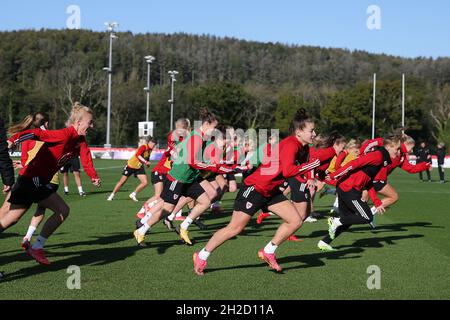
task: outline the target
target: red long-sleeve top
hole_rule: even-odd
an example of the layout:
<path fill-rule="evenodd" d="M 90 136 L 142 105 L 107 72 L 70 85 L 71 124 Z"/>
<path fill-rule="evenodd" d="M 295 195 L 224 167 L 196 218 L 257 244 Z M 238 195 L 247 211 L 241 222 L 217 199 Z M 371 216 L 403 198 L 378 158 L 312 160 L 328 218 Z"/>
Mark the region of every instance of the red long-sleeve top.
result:
<path fill-rule="evenodd" d="M 245 185 L 254 186 L 256 191 L 263 195 L 265 197 L 270 197 L 279 192 L 279 186 L 284 182 L 286 178 L 295 177 L 300 174 L 304 174 L 320 165 L 320 160 L 316 159 L 311 162 L 296 164 L 296 160 L 298 160 L 302 154 L 302 151 L 308 150 L 307 146 L 302 145 L 294 135 L 284 139 L 272 147 L 270 156 L 265 155 L 265 158 L 255 172 L 248 176 L 244 181 Z"/>
<path fill-rule="evenodd" d="M 382 168 L 376 176 L 375 175 L 374 181 L 380 181 L 387 182 L 388 177 L 398 166 L 405 171 L 412 174 L 420 172 L 429 169 L 430 164 L 425 162 L 414 165 L 410 164 L 407 157 L 407 154 L 402 154 L 393 159 L 392 158 L 392 163 L 387 166 Z M 376 191 L 372 187 L 369 191 L 369 195 L 372 201 L 376 207 L 379 207 L 382 203 L 378 196 Z"/>
<path fill-rule="evenodd" d="M 347 192 L 353 189 L 360 191 L 372 188 L 374 179 L 382 168 L 388 166 L 391 162 L 389 154 L 384 148 L 380 148 L 365 155 L 363 155 L 337 170 L 333 173 L 330 174 L 330 178 L 339 180 L 337 184 L 343 191 Z"/>
<path fill-rule="evenodd" d="M 16 145 L 27 140 L 38 140 L 46 143 L 40 149 L 32 161 L 19 172 L 21 176 L 29 178 L 38 177 L 42 178 L 45 182 L 49 183 L 56 172 L 73 158 L 80 156 L 83 167 L 87 175 L 93 180 L 99 178 L 93 166 L 91 153 L 86 141 L 85 136 L 80 136 L 72 125 L 70 127 L 59 130 L 43 130 L 38 128 L 17 133 L 8 139 Z"/>
<path fill-rule="evenodd" d="M 160 174 L 167 174 L 170 170 L 172 166 L 171 153 L 175 147 L 177 143 L 179 143 L 183 141 L 184 137 L 181 135 L 177 136 L 174 131 L 168 134 L 168 146 L 159 162 L 157 164 L 152 170 L 152 172 L 157 172 Z"/>
<path fill-rule="evenodd" d="M 429 169 L 430 165 L 426 162 L 415 165 L 410 164 L 407 158 L 407 155 L 403 154 L 393 159 L 391 164 L 381 170 L 380 171 L 375 178 L 374 181 L 387 181 L 388 176 L 398 167 L 407 172 L 412 174 L 421 172 Z"/>
<path fill-rule="evenodd" d="M 335 163 L 335 170 L 337 170 L 341 168 L 342 166 L 342 162 L 344 161 L 348 154 L 348 152 L 347 150 L 343 150 L 337 157 Z"/>
<path fill-rule="evenodd" d="M 366 154 L 371 151 L 376 147 L 382 147 L 384 143 L 384 139 L 382 138 L 376 138 L 374 139 L 370 139 L 363 142 L 360 148 L 360 154 L 362 155 Z"/>
<path fill-rule="evenodd" d="M 315 177 L 322 181 L 324 180 L 326 173 L 326 172 L 329 167 L 332 160 L 336 155 L 336 151 L 335 151 L 334 147 L 329 147 L 327 148 L 311 148 L 310 153 L 310 157 L 312 160 L 319 159 L 320 161 L 320 166 L 315 169 L 314 171 Z"/>
<path fill-rule="evenodd" d="M 197 134 L 192 134 L 187 142 L 187 157 L 188 165 L 193 168 L 198 170 L 205 171 L 210 171 L 214 173 L 224 174 L 233 172 L 235 170 L 231 167 L 226 165 L 218 164 L 209 164 L 204 162 L 203 155 L 203 148 L 204 144 L 203 133 L 199 131 Z"/>

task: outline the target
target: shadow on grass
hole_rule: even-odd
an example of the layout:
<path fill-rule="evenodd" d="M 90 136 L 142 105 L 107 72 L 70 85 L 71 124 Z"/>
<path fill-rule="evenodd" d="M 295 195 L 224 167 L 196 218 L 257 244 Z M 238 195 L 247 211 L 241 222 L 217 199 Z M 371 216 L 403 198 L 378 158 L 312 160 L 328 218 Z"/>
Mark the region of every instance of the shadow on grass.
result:
<path fill-rule="evenodd" d="M 151 238 L 146 248 L 137 247 L 130 231 L 99 237 L 84 241 L 50 245 L 46 248 L 55 249 L 65 249 L 73 247 L 94 246 L 103 246 L 95 249 L 84 249 L 74 252 L 48 252 L 48 258 L 64 258 L 46 266 L 36 265 L 22 269 L 7 275 L 0 283 L 15 281 L 32 276 L 38 273 L 52 272 L 64 270 L 71 265 L 79 265 L 102 266 L 125 260 L 134 255 L 140 250 L 155 249 L 159 255 L 164 254 L 169 248 L 182 244 L 180 239 L 174 233 L 174 240 L 151 242 Z M 320 252 L 312 254 L 291 256 L 278 259 L 281 264 L 295 262 L 301 264 L 285 268 L 284 270 L 298 269 L 325 266 L 324 260 L 347 259 L 356 259 L 361 257 L 361 253 L 367 248 L 380 248 L 386 245 L 395 245 L 397 241 L 425 237 L 421 234 L 373 237 L 356 240 L 352 245 L 345 245 L 337 247 L 340 251 L 327 253 Z M 428 222 L 418 222 L 414 223 L 383 225 L 378 228 L 377 233 L 388 232 L 405 232 L 410 227 L 433 228 L 444 228 L 439 226 L 433 226 Z M 0 265 L 29 260 L 25 253 L 16 249 L 11 256 L 1 257 Z M 266 263 L 262 262 L 253 264 L 208 269 L 208 272 L 226 270 L 267 267 Z M 212 229 L 206 236 L 193 237 L 194 243 L 200 243 L 208 241 L 212 235 Z M 326 231 L 314 231 L 310 236 L 300 236 L 304 238 L 313 238 L 326 234 Z M 249 228 L 240 236 L 252 235 L 262 230 Z M 368 231 L 368 226 L 351 228 L 348 232 Z M 125 241 L 129 241 L 133 245 L 117 247 L 116 244 Z M 19 234 L 7 233 L 0 237 L 15 237 Z M 272 229 L 277 230 L 278 225 Z M 264 231 L 270 230 L 264 227 Z"/>
<path fill-rule="evenodd" d="M 166 241 L 155 243 L 150 243 L 148 247 L 144 248 L 138 247 L 134 241 L 130 233 L 119 233 L 87 241 L 70 243 L 48 246 L 48 248 L 65 248 L 77 246 L 114 244 L 122 241 L 129 240 L 132 245 L 119 247 L 104 247 L 93 249 L 82 249 L 75 252 L 48 252 L 48 257 L 51 262 L 56 258 L 64 258 L 59 260 L 52 262 L 50 266 L 42 266 L 37 264 L 30 267 L 24 268 L 12 273 L 8 273 L 5 278 L 0 281 L 0 285 L 6 282 L 11 282 L 30 277 L 38 273 L 55 272 L 68 269 L 66 268 L 71 265 L 86 266 L 103 266 L 124 260 L 136 254 L 137 251 L 148 249 L 156 248 L 158 252 L 166 250 L 172 246 L 181 244 L 180 240 Z M 23 251 L 6 257 L 1 257 L 1 265 L 22 261 L 31 261 Z"/>
<path fill-rule="evenodd" d="M 111 191 L 104 190 L 102 191 L 103 190 L 100 190 L 96 191 L 91 191 L 87 192 L 87 196 L 88 198 L 91 194 L 93 197 L 93 195 L 110 194 L 111 194 Z M 105 199 L 105 203 L 107 203 L 106 197 Z M 128 201 L 132 201 L 128 198 L 127 197 Z"/>
<path fill-rule="evenodd" d="M 419 228 L 437 228 L 441 229 L 445 227 L 441 226 L 434 226 L 429 222 L 415 222 L 413 223 L 402 223 L 396 224 L 380 225 L 373 229 L 369 225 L 355 226 L 351 227 L 346 233 L 365 233 L 369 232 L 372 234 L 379 234 L 389 232 L 405 232 L 409 231 L 408 228 L 418 227 Z M 316 230 L 307 235 L 301 234 L 302 228 L 296 234 L 300 237 L 306 239 L 311 239 L 324 237 L 328 232 L 327 227 L 322 230 Z"/>
<path fill-rule="evenodd" d="M 390 245 L 395 245 L 395 242 L 401 240 L 419 238 L 423 237 L 423 235 L 417 234 L 411 235 L 376 238 L 368 238 L 356 240 L 352 245 L 341 246 L 337 247 L 338 251 L 332 252 L 321 252 L 310 254 L 290 256 L 278 259 L 278 263 L 283 267 L 283 264 L 296 263 L 297 265 L 289 267 L 283 268 L 283 273 L 290 270 L 320 267 L 327 265 L 324 260 L 340 260 L 357 259 L 362 257 L 362 253 L 368 248 L 379 248 L 384 246 L 383 243 Z M 251 268 L 268 268 L 266 263 L 256 263 L 254 264 L 241 265 L 219 268 L 211 268 L 206 270 L 208 273 L 213 272 L 227 270 L 235 270 Z"/>
<path fill-rule="evenodd" d="M 17 237 L 21 236 L 17 233 L 0 233 L 0 240 L 1 240 L 14 237 Z"/>
<path fill-rule="evenodd" d="M 291 267 L 283 268 L 283 272 L 294 269 L 299 269 L 325 266 L 325 262 L 321 261 L 324 259 L 334 260 L 337 259 L 343 260 L 344 259 L 353 259 L 362 257 L 359 255 L 349 256 L 347 255 L 360 253 L 365 250 L 361 248 L 353 248 L 349 249 L 327 253 L 320 252 L 320 253 L 311 254 L 285 257 L 278 259 L 278 263 L 283 267 L 283 264 L 295 262 L 302 262 L 303 264 Z M 251 268 L 269 268 L 265 262 L 259 263 L 219 268 L 209 268 L 204 272 L 213 272 L 227 270 L 235 270 Z M 257 258 L 256 253 L 254 258 Z M 269 271 L 276 272 L 271 270 Z"/>

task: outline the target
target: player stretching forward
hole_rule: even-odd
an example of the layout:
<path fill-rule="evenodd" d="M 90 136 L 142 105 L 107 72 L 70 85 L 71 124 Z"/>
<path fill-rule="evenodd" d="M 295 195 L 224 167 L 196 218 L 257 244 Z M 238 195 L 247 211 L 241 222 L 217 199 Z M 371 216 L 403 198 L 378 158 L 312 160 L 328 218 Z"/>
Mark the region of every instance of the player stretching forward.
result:
<path fill-rule="evenodd" d="M 358 139 L 351 139 L 346 145 L 344 151 L 340 153 L 337 157 L 332 160 L 328 169 L 329 174 L 334 172 L 351 161 L 355 159 L 359 156 L 360 152 L 361 144 Z M 324 191 L 320 192 L 320 198 L 327 194 L 336 195 L 336 189 L 326 188 L 325 186 Z M 335 201 L 332 208 L 329 213 L 337 212 L 339 203 L 338 201 L 338 197 L 336 196 Z"/>
<path fill-rule="evenodd" d="M 181 118 L 176 121 L 175 126 L 175 130 L 168 134 L 168 139 L 167 148 L 164 153 L 162 157 L 155 167 L 152 169 L 151 180 L 154 187 L 154 195 L 144 203 L 143 207 L 139 211 L 136 216 L 138 219 L 142 219 L 145 215 L 146 210 L 148 210 L 152 208 L 155 203 L 159 200 L 163 189 L 163 182 L 166 175 L 172 167 L 172 160 L 171 156 L 174 151 L 175 153 L 175 148 L 178 143 L 182 142 L 184 138 L 188 135 L 191 130 L 190 124 L 190 120 L 186 118 Z"/>
<path fill-rule="evenodd" d="M 49 122 L 48 114 L 42 112 L 38 112 L 32 115 L 29 115 L 21 122 L 11 127 L 9 131 L 11 134 L 27 130 L 33 127 L 36 128 L 40 128 L 43 130 L 48 130 Z M 14 169 L 22 169 L 30 163 L 35 157 L 44 144 L 44 142 L 32 140 L 27 140 L 22 143 L 21 150 L 21 161 L 14 162 Z M 38 205 L 35 213 L 32 218 L 26 234 L 23 239 L 22 244 L 22 249 L 27 250 L 32 237 L 35 231 L 44 218 L 46 208 Z M 57 192 L 59 185 L 59 177 L 57 172 L 53 177 L 48 186 L 55 192 Z M 10 206 L 9 202 L 6 201 L 8 205 L 8 211 Z"/>
<path fill-rule="evenodd" d="M 323 251 L 334 251 L 330 244 L 335 238 L 355 224 L 370 224 L 373 219 L 372 211 L 366 202 L 362 200 L 362 192 L 373 187 L 373 181 L 377 174 L 385 167 L 391 164 L 393 159 L 397 157 L 399 153 L 401 140 L 401 136 L 392 136 L 384 140 L 383 147 L 376 147 L 373 151 L 354 160 L 328 176 L 327 179 L 338 179 L 337 186 L 337 192 L 339 200 L 339 212 L 340 218 L 329 218 L 328 221 L 329 226 L 328 235 L 318 242 L 318 248 Z"/>
<path fill-rule="evenodd" d="M 152 136 L 147 136 L 143 138 L 145 143 L 138 148 L 133 156 L 128 160 L 127 164 L 124 169 L 121 178 L 114 188 L 107 201 L 112 201 L 115 195 L 121 188 L 132 174 L 142 182 L 137 186 L 135 190 L 129 196 L 129 198 L 138 203 L 138 199 L 136 198 L 137 194 L 145 188 L 148 184 L 147 177 L 145 172 L 144 165 L 148 167 L 150 166 L 149 159 L 152 151 L 156 144 L 156 140 Z"/>
<path fill-rule="evenodd" d="M 390 165 L 382 169 L 377 175 L 374 180 L 374 188 L 370 189 L 368 193 L 364 192 L 363 197 L 366 201 L 369 194 L 375 206 L 371 208 L 373 214 L 377 213 L 377 208 L 382 207 L 386 209 L 398 201 L 398 195 L 395 189 L 388 181 L 388 176 L 398 167 L 411 174 L 418 173 L 430 169 L 432 163 L 424 162 L 413 165 L 408 162 L 408 156 L 412 151 L 415 145 L 414 139 L 409 136 L 404 134 L 402 138 L 404 141 L 401 145 L 400 154 L 394 159 Z M 377 193 L 381 194 L 384 198 L 381 200 L 378 198 Z M 379 144 L 383 140 L 378 140 Z M 378 213 L 383 214 L 383 211 Z"/>
<path fill-rule="evenodd" d="M 236 198 L 232 217 L 229 224 L 215 233 L 204 248 L 199 252 L 195 252 L 193 256 L 194 266 L 194 272 L 198 275 L 203 275 L 207 264 L 207 260 L 211 253 L 228 240 L 240 234 L 256 212 L 265 207 L 283 219 L 284 223 L 280 226 L 272 240 L 262 249 L 258 251 L 259 258 L 267 262 L 271 268 L 279 272 L 281 268 L 276 261 L 275 250 L 291 235 L 301 226 L 303 222 L 292 203 L 283 195 L 279 188 L 286 178 L 306 173 L 321 164 L 318 159 L 313 163 L 303 163 L 296 166 L 295 161 L 306 146 L 312 142 L 315 135 L 313 120 L 307 116 L 302 108 L 297 113 L 291 124 L 292 135 L 282 141 L 273 148 L 270 161 L 264 161 L 255 172 L 245 179 Z"/>
<path fill-rule="evenodd" d="M 14 135 L 8 141 L 9 149 L 26 140 L 34 139 L 45 143 L 32 161 L 20 171 L 18 179 L 12 190 L 9 201 L 11 204 L 9 212 L 0 220 L 0 233 L 16 223 L 35 202 L 43 207 L 48 208 L 55 212 L 45 223 L 35 243 L 27 248 L 27 253 L 38 262 L 45 265 L 50 264 L 44 253 L 43 248 L 47 240 L 68 217 L 70 209 L 61 197 L 48 186 L 52 178 L 64 164 L 74 157 L 84 154 L 86 159 L 92 160 L 86 141 L 86 136 L 88 129 L 93 127 L 92 110 L 77 103 L 73 107 L 70 119 L 71 127 L 60 130 L 50 130 L 34 129 L 21 132 Z M 100 186 L 100 180 L 94 170 L 85 172 L 90 176 L 94 185 Z"/>
<path fill-rule="evenodd" d="M 172 212 L 182 196 L 189 197 L 196 201 L 195 205 L 188 216 L 177 230 L 182 240 L 189 245 L 193 245 L 188 235 L 188 229 L 192 222 L 208 209 L 211 203 L 211 199 L 199 182 L 200 174 L 200 170 L 205 171 L 211 171 L 219 173 L 226 173 L 234 171 L 221 165 L 210 164 L 210 166 L 202 161 L 203 142 L 207 136 L 211 136 L 211 134 L 218 124 L 218 121 L 215 115 L 205 108 L 200 111 L 202 123 L 201 127 L 192 131 L 190 135 L 181 143 L 177 146 L 177 154 L 174 160 L 172 168 L 165 177 L 161 198 L 139 223 L 143 224 L 133 233 L 139 246 L 145 245 L 145 235 L 153 225 Z"/>

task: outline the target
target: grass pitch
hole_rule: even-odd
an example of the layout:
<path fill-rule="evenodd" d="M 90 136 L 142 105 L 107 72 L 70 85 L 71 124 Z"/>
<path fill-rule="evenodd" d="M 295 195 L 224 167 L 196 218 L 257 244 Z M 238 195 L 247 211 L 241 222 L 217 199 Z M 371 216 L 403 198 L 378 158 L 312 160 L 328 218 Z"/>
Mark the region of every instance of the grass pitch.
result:
<path fill-rule="evenodd" d="M 192 254 L 203 247 L 215 230 L 226 225 L 230 218 L 235 194 L 227 194 L 222 203 L 227 214 L 217 215 L 207 213 L 204 217 L 209 230 L 199 231 L 195 225 L 191 227 L 191 238 L 196 242 L 192 248 L 182 245 L 176 233 L 167 230 L 163 224 L 158 224 L 147 238 L 148 248 L 138 248 L 132 235 L 134 228 L 134 215 L 143 203 L 133 203 L 127 196 L 137 184 L 137 179 L 131 178 L 113 202 L 107 202 L 106 198 L 120 177 L 124 163 L 120 161 L 94 160 L 103 182 L 101 190 L 88 184 L 88 179 L 83 175 L 87 198 L 79 198 L 71 176 L 71 195 L 64 196 L 71 208 L 71 216 L 48 242 L 46 248 L 51 265 L 47 267 L 38 265 L 20 250 L 20 242 L 26 230 L 34 208 L 29 211 L 17 225 L 0 235 L 0 270 L 7 274 L 0 282 L 0 300 L 15 299 L 240 299 L 450 299 L 450 293 L 450 183 L 420 183 L 417 175 L 410 175 L 398 169 L 389 179 L 400 195 L 400 201 L 383 216 L 376 216 L 377 228 L 373 230 L 366 226 L 355 226 L 332 243 L 339 251 L 332 253 L 322 253 L 315 247 L 318 241 L 327 231 L 326 218 L 312 224 L 306 223 L 296 234 L 305 241 L 298 243 L 286 242 L 277 251 L 277 257 L 284 270 L 283 274 L 273 273 L 257 256 L 257 251 L 269 241 L 280 223 L 277 217 L 269 218 L 259 227 L 254 218 L 243 234 L 226 243 L 210 256 L 206 276 L 198 277 L 192 271 Z M 68 266 L 80 266 L 81 276 L 81 290 L 71 290 L 66 286 L 69 279 Z M 367 283 L 369 277 L 368 266 L 379 266 L 381 273 L 381 289 L 368 290 Z M 335 197 L 327 196 L 316 202 L 317 211 L 328 212 Z M 151 196 L 152 186 L 138 196 L 142 201 Z M 437 181 L 437 169 L 431 173 Z"/>

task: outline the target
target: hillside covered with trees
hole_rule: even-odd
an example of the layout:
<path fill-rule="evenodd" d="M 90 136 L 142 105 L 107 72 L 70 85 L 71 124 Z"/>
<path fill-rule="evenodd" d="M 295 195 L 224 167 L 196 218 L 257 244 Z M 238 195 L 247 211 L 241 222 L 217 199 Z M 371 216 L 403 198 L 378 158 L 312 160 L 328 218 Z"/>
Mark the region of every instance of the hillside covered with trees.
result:
<path fill-rule="evenodd" d="M 114 63 L 112 109 L 111 141 L 114 146 L 134 146 L 137 142 L 137 122 L 145 120 L 146 99 L 144 89 L 147 79 L 147 66 L 143 57 L 150 54 L 157 58 L 152 65 L 150 119 L 156 122 L 156 137 L 163 142 L 169 129 L 170 109 L 168 101 L 170 94 L 170 78 L 166 71 L 179 70 L 175 90 L 175 117 L 186 116 L 196 120 L 199 107 L 206 106 L 218 114 L 222 122 L 242 128 L 278 128 L 286 132 L 289 118 L 300 106 L 304 106 L 316 119 L 319 132 L 339 131 L 350 136 L 369 137 L 371 132 L 372 75 L 377 72 L 377 134 L 383 134 L 401 125 L 401 74 L 405 72 L 407 81 L 406 100 L 406 125 L 414 138 L 435 143 L 440 139 L 450 146 L 450 59 L 407 58 L 370 54 L 366 52 L 303 46 L 289 46 L 277 43 L 259 43 L 227 38 L 181 34 L 145 34 L 119 33 L 113 47 Z M 0 32 L 0 115 L 7 125 L 18 121 L 31 112 L 47 111 L 52 119 L 51 128 L 63 127 L 73 102 L 78 101 L 94 109 L 96 121 L 94 131 L 89 139 L 92 146 L 105 144 L 107 95 L 107 75 L 102 69 L 108 62 L 109 34 L 76 30 L 42 30 L 34 31 Z"/>

